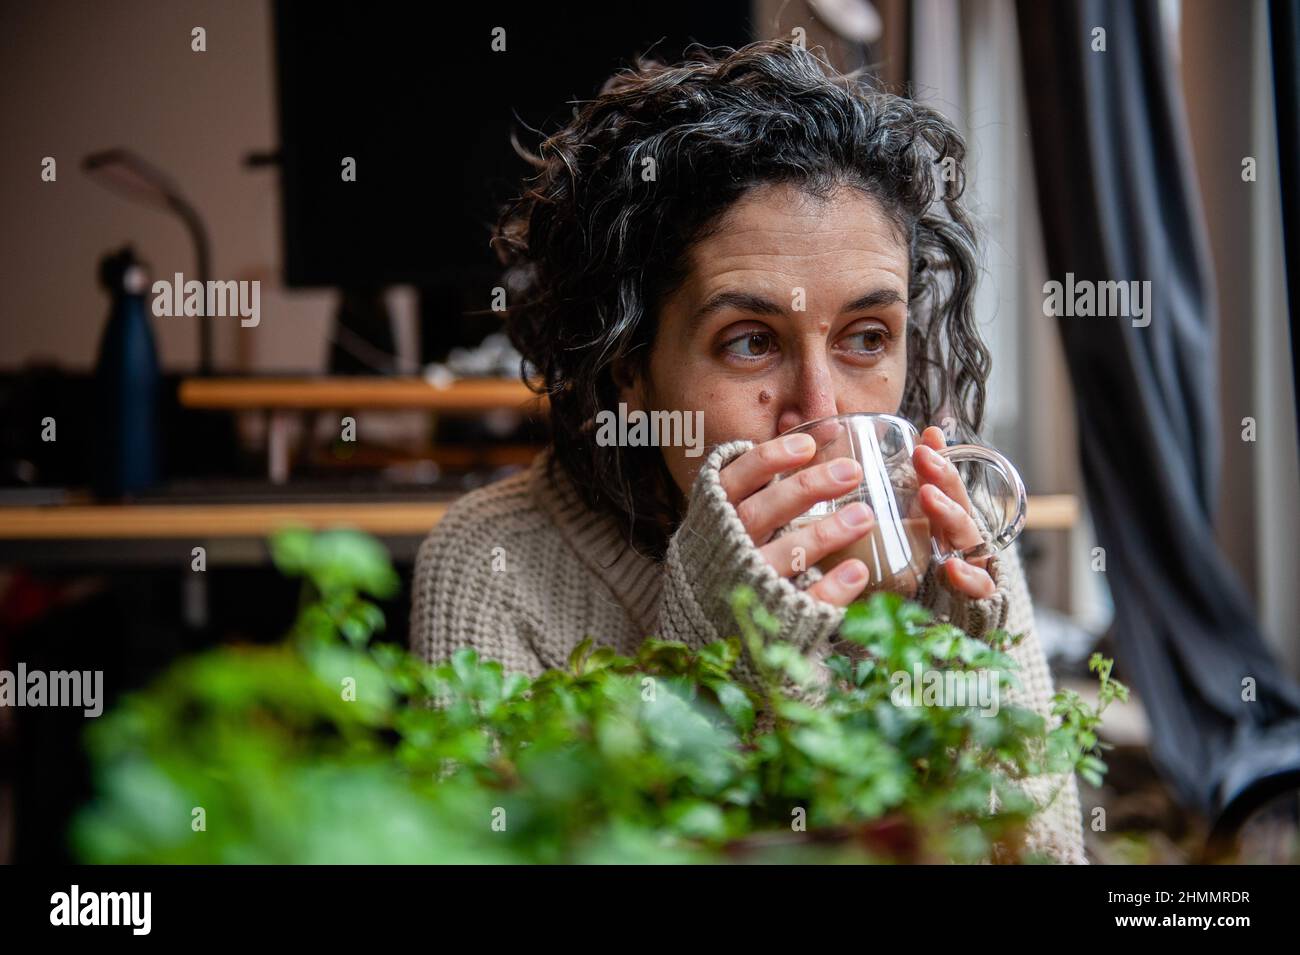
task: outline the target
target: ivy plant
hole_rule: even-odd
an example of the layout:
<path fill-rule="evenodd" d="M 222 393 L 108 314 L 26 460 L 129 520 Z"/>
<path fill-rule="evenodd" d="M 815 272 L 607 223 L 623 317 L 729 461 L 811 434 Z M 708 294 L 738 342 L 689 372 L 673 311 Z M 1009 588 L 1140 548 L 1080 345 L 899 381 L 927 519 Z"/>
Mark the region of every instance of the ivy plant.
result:
<path fill-rule="evenodd" d="M 1020 849 L 1025 826 L 1042 807 L 1024 793 L 1030 777 L 1099 779 L 1105 768 L 1097 732 L 1102 709 L 1127 693 L 1100 656 L 1090 661 L 1101 687 L 1095 708 L 1072 691 L 1055 695 L 1053 724 L 1019 706 L 899 705 L 899 673 L 983 674 L 1000 697 L 1017 688 L 1010 635 L 975 639 L 894 595 L 878 594 L 848 609 L 841 634 L 848 651 L 818 664 L 780 640 L 775 624 L 744 588 L 734 594 L 735 636 L 698 648 L 651 638 L 630 658 L 588 639 L 572 650 L 567 667 L 529 679 L 465 649 L 431 666 L 378 637 L 385 621 L 374 600 L 394 596 L 399 582 L 380 543 L 359 533 L 291 530 L 272 539 L 271 552 L 282 573 L 303 579 L 303 602 L 286 640 L 276 646 L 225 646 L 178 662 L 146 690 L 128 697 L 91 727 L 88 743 L 95 770 L 96 795 L 77 817 L 71 836 L 78 855 L 88 862 L 215 863 L 409 862 L 1036 861 Z"/>

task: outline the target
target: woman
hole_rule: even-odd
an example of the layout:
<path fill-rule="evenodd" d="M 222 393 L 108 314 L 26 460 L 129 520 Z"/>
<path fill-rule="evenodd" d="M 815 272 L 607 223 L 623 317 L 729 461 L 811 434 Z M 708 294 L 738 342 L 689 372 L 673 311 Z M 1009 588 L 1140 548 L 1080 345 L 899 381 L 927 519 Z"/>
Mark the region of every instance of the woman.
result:
<path fill-rule="evenodd" d="M 823 575 L 789 559 L 799 545 L 809 566 L 871 532 L 874 517 L 863 504 L 778 535 L 811 505 L 853 489 L 861 473 L 848 459 L 819 464 L 800 481 L 771 481 L 813 457 L 812 440 L 778 436 L 802 422 L 849 411 L 891 412 L 923 424 L 950 417 L 963 437 L 978 433 L 990 360 L 973 323 L 976 241 L 962 204 L 964 145 L 950 123 L 921 105 L 834 77 L 815 56 L 786 42 L 765 42 L 669 68 L 649 63 L 617 76 L 561 130 L 542 143 L 526 193 L 503 216 L 497 243 L 507 263 L 510 336 L 541 376 L 550 399 L 553 443 L 526 472 L 468 495 L 456 503 L 420 549 L 414 584 L 412 645 L 426 659 L 441 660 L 463 645 L 530 676 L 563 665 L 570 649 L 588 636 L 630 655 L 648 634 L 699 646 L 736 632 L 727 599 L 737 585 L 749 585 L 781 624 L 780 637 L 819 657 L 833 651 L 843 611 L 868 584 L 865 564 L 846 558 Z M 1009 549 L 990 565 L 953 559 L 928 572 L 916 599 L 977 637 L 999 627 L 1026 635 L 1016 650 L 1024 696 L 1007 701 L 1049 714 L 1050 677 L 1034 634 L 1030 598 L 1016 553 Z M 922 506 L 937 534 L 962 549 L 981 540 L 961 479 L 932 449 L 944 446 L 944 432 L 929 426 L 915 457 Z M 703 446 L 619 447 L 602 440 L 594 422 L 622 404 L 624 413 L 666 411 L 703 421 Z M 1067 862 L 1084 861 L 1077 788 L 1071 776 L 1052 782 L 1062 789 L 1029 833 L 1029 846 Z"/>

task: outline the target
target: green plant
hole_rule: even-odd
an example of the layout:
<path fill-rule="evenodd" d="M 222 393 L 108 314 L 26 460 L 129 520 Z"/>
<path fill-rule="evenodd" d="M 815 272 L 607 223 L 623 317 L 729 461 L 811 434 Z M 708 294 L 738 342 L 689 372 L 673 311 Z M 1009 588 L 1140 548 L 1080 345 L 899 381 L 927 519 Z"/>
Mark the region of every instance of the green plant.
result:
<path fill-rule="evenodd" d="M 1006 640 L 977 641 L 896 597 L 882 594 L 849 609 L 842 633 L 857 651 L 827 662 L 834 680 L 817 691 L 811 661 L 773 638 L 775 625 L 743 590 L 734 595 L 739 636 L 698 649 L 650 638 L 631 659 L 587 641 L 573 651 L 566 668 L 529 680 L 465 650 L 434 667 L 375 637 L 385 621 L 371 599 L 392 596 L 398 583 L 381 546 L 360 534 L 288 531 L 271 543 L 280 570 L 305 579 L 304 600 L 288 640 L 273 647 L 223 647 L 177 663 L 149 689 L 131 696 L 93 726 L 87 738 L 96 770 L 97 797 L 78 816 L 71 836 L 81 859 L 96 862 L 520 862 L 1017 859 L 1020 834 L 1035 808 L 1018 786 L 1028 776 L 1077 770 L 1086 776 L 1103 771 L 1095 733 L 1101 708 L 1125 692 L 1101 662 L 1101 702 L 1095 711 L 1073 694 L 1057 694 L 1060 726 L 1049 731 L 1037 714 L 1009 706 L 989 715 L 973 706 L 898 706 L 891 698 L 897 673 L 939 670 L 992 673 L 997 681 L 1014 681 Z M 734 673 L 744 653 L 757 680 L 744 685 Z"/>

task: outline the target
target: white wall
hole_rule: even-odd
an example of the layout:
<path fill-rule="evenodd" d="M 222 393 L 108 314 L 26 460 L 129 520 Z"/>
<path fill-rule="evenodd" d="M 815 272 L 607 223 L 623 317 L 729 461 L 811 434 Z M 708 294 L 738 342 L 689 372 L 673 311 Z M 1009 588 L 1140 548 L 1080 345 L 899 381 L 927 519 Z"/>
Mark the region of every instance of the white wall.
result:
<path fill-rule="evenodd" d="M 256 369 L 313 370 L 323 367 L 333 294 L 280 290 L 277 172 L 243 167 L 246 153 L 276 146 L 271 9 L 261 0 L 126 0 L 109 2 L 46 1 L 0 4 L 0 112 L 5 147 L 0 154 L 0 368 L 10 370 L 42 357 L 72 368 L 92 366 L 108 303 L 95 278 L 101 254 L 130 240 L 158 277 L 195 273 L 191 245 L 179 221 L 163 212 L 130 203 L 91 181 L 79 168 L 86 153 L 114 146 L 129 146 L 173 176 L 206 219 L 211 234 L 213 278 L 262 280 L 261 325 L 241 330 L 236 319 L 215 319 L 218 364 Z M 191 368 L 197 357 L 197 318 L 155 319 L 160 356 L 166 368 Z M 190 30 L 197 25 L 207 29 L 207 53 L 191 52 Z M 57 159 L 57 182 L 40 181 L 43 156 Z"/>

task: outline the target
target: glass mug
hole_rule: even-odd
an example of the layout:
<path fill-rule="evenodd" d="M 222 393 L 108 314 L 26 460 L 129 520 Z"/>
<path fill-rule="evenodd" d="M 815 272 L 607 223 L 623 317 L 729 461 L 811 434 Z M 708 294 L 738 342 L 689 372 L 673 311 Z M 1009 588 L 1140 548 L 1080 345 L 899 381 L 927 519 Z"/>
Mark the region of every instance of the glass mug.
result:
<path fill-rule="evenodd" d="M 876 525 L 867 535 L 816 563 L 825 573 L 846 558 L 862 559 L 870 573 L 866 591 L 887 590 L 913 597 L 932 562 L 938 565 L 954 557 L 975 560 L 992 555 L 1012 543 L 1024 528 L 1027 498 L 1021 476 L 1006 458 L 992 449 L 970 444 L 952 445 L 936 452 L 955 465 L 966 486 L 983 542 L 963 550 L 950 550 L 934 535 L 918 498 L 919 481 L 911 460 L 920 435 L 907 419 L 887 414 L 850 413 L 820 419 L 795 427 L 782 435 L 805 433 L 813 436 L 818 447 L 813 458 L 799 469 L 777 476 L 782 480 L 803 469 L 843 457 L 858 461 L 863 475 L 859 486 L 848 494 L 817 504 L 788 525 L 791 531 L 859 501 L 871 507 Z M 980 465 L 997 481 L 973 480 L 974 465 Z"/>

